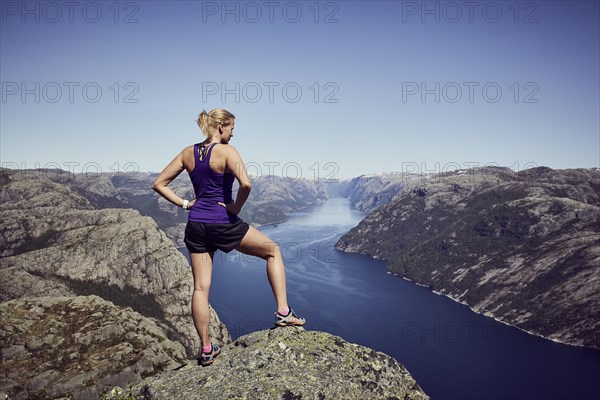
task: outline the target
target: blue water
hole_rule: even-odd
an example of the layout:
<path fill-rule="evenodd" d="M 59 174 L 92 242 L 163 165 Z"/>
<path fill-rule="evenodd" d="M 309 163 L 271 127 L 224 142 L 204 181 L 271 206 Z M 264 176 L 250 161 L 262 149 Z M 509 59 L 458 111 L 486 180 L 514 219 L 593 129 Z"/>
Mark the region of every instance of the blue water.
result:
<path fill-rule="evenodd" d="M 600 351 L 558 344 L 526 333 L 473 312 L 468 307 L 433 293 L 428 289 L 388 274 L 383 263 L 366 256 L 337 252 L 333 247 L 338 238 L 359 222 L 363 214 L 351 209 L 348 200 L 337 198 L 295 214 L 284 223 L 260 228 L 263 232 L 280 245 L 286 266 L 288 301 L 297 313 L 307 319 L 306 329 L 329 332 L 345 339 L 391 355 L 404 365 L 428 395 L 436 399 L 600 399 Z M 234 252 L 227 254 L 219 252 L 215 255 L 210 301 L 234 339 L 251 332 L 272 327 L 276 305 L 267 279 L 264 260 Z"/>

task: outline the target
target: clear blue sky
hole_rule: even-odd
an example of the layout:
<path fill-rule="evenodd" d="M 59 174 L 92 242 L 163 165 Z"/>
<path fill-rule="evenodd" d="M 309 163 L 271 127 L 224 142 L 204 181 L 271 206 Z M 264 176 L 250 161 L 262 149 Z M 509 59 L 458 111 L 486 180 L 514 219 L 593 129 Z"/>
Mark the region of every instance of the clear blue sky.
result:
<path fill-rule="evenodd" d="M 316 1 L 233 2 L 187 1 L 79 2 L 70 6 L 62 2 L 1 2 L 0 60 L 2 88 L 1 119 L 1 162 L 4 167 L 58 166 L 78 172 L 85 170 L 160 171 L 185 146 L 203 139 L 195 120 L 201 110 L 224 106 L 237 116 L 232 144 L 238 148 L 250 171 L 289 176 L 342 178 L 385 171 L 451 170 L 478 164 L 504 165 L 517 170 L 542 164 L 553 168 L 600 167 L 599 1 L 494 1 L 465 2 L 359 1 Z"/>

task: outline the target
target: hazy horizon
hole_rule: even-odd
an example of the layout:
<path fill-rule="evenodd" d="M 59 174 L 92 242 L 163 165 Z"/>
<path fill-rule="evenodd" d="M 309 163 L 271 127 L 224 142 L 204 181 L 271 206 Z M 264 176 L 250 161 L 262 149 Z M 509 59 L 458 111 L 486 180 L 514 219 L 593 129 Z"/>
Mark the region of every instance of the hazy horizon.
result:
<path fill-rule="evenodd" d="M 204 140 L 195 121 L 201 109 L 227 108 L 237 116 L 232 143 L 257 173 L 313 178 L 342 178 L 418 167 L 422 174 L 489 164 L 520 170 L 533 166 L 547 166 L 554 169 L 600 167 L 600 4 L 595 1 L 444 2 L 434 1 L 285 1 L 281 2 L 149 1 L 60 3 L 0 1 L 0 68 L 2 95 L 0 117 L 0 165 L 15 168 L 55 165 L 78 172 L 98 167 L 103 171 L 160 171 L 186 146 Z"/>
<path fill-rule="evenodd" d="M 468 171 L 486 167 L 493 167 L 508 168 L 517 173 L 524 170 L 542 167 L 550 168 L 546 166 L 530 166 L 524 169 L 514 169 L 507 166 L 495 165 L 483 165 L 469 168 L 457 169 L 450 169 L 437 172 L 431 172 L 416 170 L 412 172 L 409 170 L 403 171 L 399 170 L 395 171 L 384 171 L 372 173 L 364 173 L 348 177 L 330 178 L 316 177 L 290 176 L 270 174 L 257 175 L 250 173 L 251 179 L 270 176 L 278 178 L 288 178 L 292 180 L 304 179 L 313 180 L 320 180 L 332 182 L 338 181 L 349 180 L 360 177 L 367 176 L 377 176 L 389 174 L 412 176 L 421 176 L 439 173 L 447 173 L 461 171 Z M 81 172 L 59 168 L 17 168 L 0 166 L 0 169 L 16 170 L 23 171 L 57 171 L 78 174 L 105 174 L 109 175 L 120 174 L 132 177 L 138 173 L 152 175 L 158 175 L 161 171 L 143 171 L 139 170 L 123 171 L 99 171 L 95 168 L 91 168 L 87 171 L 81 171 Z M 591 170 L 600 170 L 600 167 L 581 167 L 577 168 L 552 168 L 554 170 L 574 170 L 578 169 Z M 185 170 L 177 177 L 185 179 L 188 173 Z"/>

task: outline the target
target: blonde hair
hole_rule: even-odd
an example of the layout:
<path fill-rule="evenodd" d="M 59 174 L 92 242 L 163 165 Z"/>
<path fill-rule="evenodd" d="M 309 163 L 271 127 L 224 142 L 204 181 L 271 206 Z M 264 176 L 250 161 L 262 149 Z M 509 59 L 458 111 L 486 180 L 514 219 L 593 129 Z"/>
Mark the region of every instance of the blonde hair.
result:
<path fill-rule="evenodd" d="M 200 113 L 197 122 L 203 133 L 209 140 L 215 136 L 219 137 L 219 133 L 218 126 L 220 125 L 229 126 L 232 122 L 235 117 L 232 113 L 224 109 L 217 108 L 207 112 L 204 110 Z"/>

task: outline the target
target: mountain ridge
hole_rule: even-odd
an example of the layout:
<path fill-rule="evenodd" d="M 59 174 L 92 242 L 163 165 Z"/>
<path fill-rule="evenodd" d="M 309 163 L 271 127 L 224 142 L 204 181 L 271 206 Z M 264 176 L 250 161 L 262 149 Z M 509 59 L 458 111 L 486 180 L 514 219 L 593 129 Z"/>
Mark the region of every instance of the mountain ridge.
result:
<path fill-rule="evenodd" d="M 390 203 L 374 210 L 357 226 L 339 240 L 335 249 L 364 254 L 384 260 L 390 272 L 406 278 L 468 305 L 477 312 L 492 315 L 499 320 L 548 338 L 566 343 L 598 348 L 600 341 L 597 331 L 600 326 L 600 297 L 598 291 L 600 257 L 597 244 L 600 238 L 597 228 L 600 224 L 600 171 L 593 169 L 554 170 L 544 167 L 515 172 L 507 168 L 488 167 L 467 171 L 455 171 L 410 181 L 395 195 Z"/>

